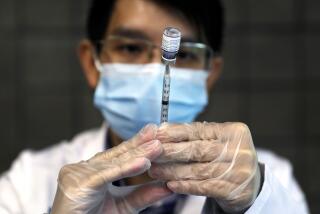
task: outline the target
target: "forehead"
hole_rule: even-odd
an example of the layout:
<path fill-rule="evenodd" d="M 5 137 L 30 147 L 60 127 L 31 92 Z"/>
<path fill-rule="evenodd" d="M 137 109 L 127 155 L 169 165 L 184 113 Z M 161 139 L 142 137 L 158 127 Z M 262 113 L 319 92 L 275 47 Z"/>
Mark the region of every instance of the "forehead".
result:
<path fill-rule="evenodd" d="M 109 35 L 120 30 L 125 31 L 136 31 L 140 32 L 144 34 L 151 40 L 160 44 L 161 40 L 163 31 L 166 27 L 170 26 L 178 28 L 181 32 L 183 37 L 191 38 L 195 38 L 195 33 L 189 23 L 181 17 L 176 15 L 162 7 L 161 7 L 149 0 L 117 0 L 108 26 L 107 33 Z"/>

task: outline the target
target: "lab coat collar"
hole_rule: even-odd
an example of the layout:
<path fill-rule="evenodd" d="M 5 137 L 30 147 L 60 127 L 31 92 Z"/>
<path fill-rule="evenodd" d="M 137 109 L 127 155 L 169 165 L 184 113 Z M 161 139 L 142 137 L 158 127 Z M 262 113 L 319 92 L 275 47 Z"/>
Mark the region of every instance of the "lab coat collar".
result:
<path fill-rule="evenodd" d="M 105 150 L 105 139 L 107 139 L 107 131 L 109 126 L 108 124 L 104 122 L 101 126 L 96 132 L 96 135 L 88 136 L 87 142 L 84 146 L 83 148 L 78 148 L 81 149 L 83 152 L 83 159 L 87 159 L 86 160 L 94 156 L 96 153 L 101 152 Z"/>

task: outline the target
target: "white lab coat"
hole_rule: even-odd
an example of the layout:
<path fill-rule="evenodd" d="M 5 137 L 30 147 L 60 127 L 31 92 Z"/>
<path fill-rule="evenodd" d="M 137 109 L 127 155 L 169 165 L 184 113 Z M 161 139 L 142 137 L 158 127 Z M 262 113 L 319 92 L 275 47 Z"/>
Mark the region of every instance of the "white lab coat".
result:
<path fill-rule="evenodd" d="M 22 152 L 12 165 L 10 170 L 1 175 L 0 182 L 0 214 L 38 214 L 47 213 L 53 202 L 57 184 L 57 178 L 60 168 L 65 164 L 77 162 L 88 159 L 98 152 L 104 150 L 104 144 L 106 137 L 106 125 L 103 125 L 100 129 L 92 130 L 79 134 L 70 142 L 65 141 L 39 152 L 27 150 Z M 259 213 L 263 214 L 276 213 L 296 213 L 303 214 L 308 213 L 307 205 L 303 194 L 293 176 L 292 171 L 292 167 L 288 161 L 279 157 L 268 151 L 262 150 L 258 150 L 259 163 L 265 163 L 264 181 L 262 189 L 254 203 L 246 213 Z M 180 214 L 191 214 L 200 213 L 206 198 L 201 196 L 189 196 Z"/>

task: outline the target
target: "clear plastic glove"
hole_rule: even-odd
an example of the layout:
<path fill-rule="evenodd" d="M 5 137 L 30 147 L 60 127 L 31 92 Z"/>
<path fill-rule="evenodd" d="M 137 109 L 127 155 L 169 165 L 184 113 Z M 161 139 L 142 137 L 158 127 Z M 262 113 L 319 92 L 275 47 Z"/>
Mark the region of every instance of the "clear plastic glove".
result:
<path fill-rule="evenodd" d="M 260 185 L 260 173 L 257 158 L 250 131 L 246 125 L 241 123 L 197 123 L 188 124 L 164 124 L 158 129 L 157 137 L 163 145 L 164 151 L 160 157 L 155 160 L 158 164 L 153 164 L 149 171 L 150 176 L 157 179 L 167 181 L 167 186 L 174 192 L 184 194 L 200 195 L 214 198 L 224 211 L 229 212 L 237 212 L 242 211 L 250 206 L 254 201 L 257 196 Z"/>
<path fill-rule="evenodd" d="M 89 160 L 64 166 L 60 171 L 58 181 L 58 187 L 51 213 L 56 214 L 66 213 L 70 214 L 77 213 L 95 214 L 108 213 L 112 214 L 129 213 L 136 213 L 155 202 L 173 193 L 163 185 L 155 182 L 142 185 L 132 191 L 128 191 L 125 195 L 111 189 L 120 189 L 123 187 L 115 187 L 111 183 L 122 178 L 131 177 L 142 173 L 149 169 L 151 165 L 150 161 L 158 157 L 163 151 L 161 144 L 158 140 L 154 140 L 157 130 L 157 126 L 153 125 L 148 125 L 138 134 L 130 140 L 108 150 L 97 154 Z"/>

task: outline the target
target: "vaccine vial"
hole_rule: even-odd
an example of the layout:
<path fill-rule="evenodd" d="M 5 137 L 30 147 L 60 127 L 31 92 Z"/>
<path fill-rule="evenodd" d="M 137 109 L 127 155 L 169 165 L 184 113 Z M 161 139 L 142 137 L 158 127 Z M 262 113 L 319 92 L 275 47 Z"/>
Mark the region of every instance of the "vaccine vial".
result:
<path fill-rule="evenodd" d="M 172 27 L 168 27 L 164 30 L 162 40 L 162 60 L 166 63 L 170 62 L 174 62 L 176 58 L 176 53 L 177 55 L 180 46 L 181 36 L 181 32 L 177 29 Z"/>

